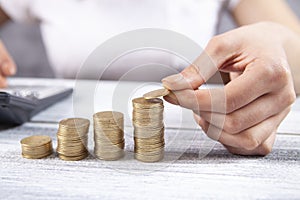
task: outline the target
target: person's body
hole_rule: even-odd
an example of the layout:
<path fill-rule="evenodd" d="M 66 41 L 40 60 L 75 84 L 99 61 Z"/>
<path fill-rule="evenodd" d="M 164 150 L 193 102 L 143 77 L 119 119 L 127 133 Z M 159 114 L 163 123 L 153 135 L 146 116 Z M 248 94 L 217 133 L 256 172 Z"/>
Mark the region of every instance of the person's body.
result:
<path fill-rule="evenodd" d="M 0 0 L 6 15 L 2 10 L 0 16 L 0 24 L 10 17 L 20 20 L 32 20 L 40 23 L 49 58 L 58 77 L 72 77 L 90 51 L 102 42 L 113 35 L 134 29 L 147 27 L 171 29 L 186 35 L 202 45 L 207 44 L 205 54 L 199 55 L 194 64 L 188 67 L 179 74 L 164 79 L 162 83 L 176 94 L 165 98 L 170 102 L 192 109 L 195 113 L 195 118 L 204 131 L 211 137 L 218 140 L 232 153 L 251 155 L 265 155 L 269 153 L 273 145 L 277 128 L 289 111 L 290 106 L 295 99 L 295 90 L 299 95 L 300 89 L 300 30 L 300 25 L 297 18 L 283 0 L 248 0 L 232 1 L 232 13 L 240 28 L 212 38 L 217 20 L 218 12 L 224 1 L 191 1 L 141 1 L 127 4 L 119 2 L 117 7 L 110 1 L 101 0 L 97 8 L 95 1 L 53 1 L 38 0 L 34 1 Z M 233 80 L 225 86 L 225 93 L 226 103 L 218 109 L 212 108 L 210 94 L 203 90 L 198 90 L 199 86 L 212 76 L 217 70 L 229 72 Z M 0 43 L 0 86 L 5 86 L 5 77 L 14 74 L 16 67 L 3 46 Z M 91 15 L 95 21 L 89 22 L 88 17 L 80 9 L 89 9 Z M 101 29 L 95 28 L 95 33 L 89 34 L 98 19 L 101 24 Z M 213 136 L 213 132 L 222 132 L 217 138 Z M 69 7 L 72 15 L 65 15 Z M 211 26 L 203 26 L 208 19 Z M 17 8 L 11 5 L 19 1 Z M 219 119 L 225 118 L 224 125 Z M 77 29 L 81 30 L 77 33 L 71 33 Z M 71 28 L 64 26 L 71 23 Z M 82 40 L 82 35 L 89 40 Z M 67 41 L 68 48 L 63 48 Z M 41 10 L 43 3 L 46 9 Z M 111 18 L 112 14 L 119 17 Z M 164 16 L 166 8 L 168 15 Z M 199 22 L 199 29 L 195 26 Z M 96 8 L 103 12 L 97 12 Z M 202 20 L 201 14 L 205 14 Z M 154 15 L 148 16 L 155 11 Z M 102 32 L 102 37 L 98 37 Z M 70 53 L 68 49 L 73 49 Z M 136 13 L 132 14 L 133 9 Z M 122 19 L 121 24 L 118 20 Z"/>
<path fill-rule="evenodd" d="M 149 0 L 137 1 L 125 0 L 118 2 L 107 0 L 34 0 L 0 0 L 0 5 L 2 8 L 12 20 L 22 23 L 39 23 L 49 62 L 56 76 L 60 78 L 74 78 L 81 65 L 92 51 L 97 47 L 112 37 L 124 32 L 130 31 L 143 28 L 154 28 L 171 30 L 184 35 L 193 40 L 204 48 L 211 37 L 215 34 L 220 10 L 225 7 L 226 1 L 222 0 L 203 0 L 199 1 L 191 0 L 184 1 L 180 0 Z M 199 28 L 192 27 L 193 25 L 200 24 Z M 119 78 L 111 76 L 105 78 Z"/>

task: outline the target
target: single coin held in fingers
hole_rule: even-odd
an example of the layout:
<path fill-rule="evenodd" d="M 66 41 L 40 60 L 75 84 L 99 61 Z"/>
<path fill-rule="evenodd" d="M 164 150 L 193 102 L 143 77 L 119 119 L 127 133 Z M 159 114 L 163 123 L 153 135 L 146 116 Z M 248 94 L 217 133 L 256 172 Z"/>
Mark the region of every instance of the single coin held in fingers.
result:
<path fill-rule="evenodd" d="M 147 99 L 152 99 L 165 96 L 169 94 L 171 92 L 167 89 L 163 88 L 164 89 L 160 89 L 149 92 L 143 95 L 144 98 Z"/>

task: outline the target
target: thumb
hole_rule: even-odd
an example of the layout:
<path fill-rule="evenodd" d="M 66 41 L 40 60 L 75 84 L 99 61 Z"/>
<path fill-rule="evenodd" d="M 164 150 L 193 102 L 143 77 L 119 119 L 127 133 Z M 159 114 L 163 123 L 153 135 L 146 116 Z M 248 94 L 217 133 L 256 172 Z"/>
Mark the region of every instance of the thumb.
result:
<path fill-rule="evenodd" d="M 219 69 L 222 64 L 227 60 L 228 56 L 232 54 L 227 46 L 228 42 L 223 42 L 224 38 L 220 36 L 216 36 L 215 38 L 211 39 L 204 51 L 200 55 L 191 65 L 186 68 L 181 72 L 177 74 L 169 76 L 161 80 L 164 86 L 164 87 L 170 90 L 196 89 L 204 83 L 216 73 Z"/>

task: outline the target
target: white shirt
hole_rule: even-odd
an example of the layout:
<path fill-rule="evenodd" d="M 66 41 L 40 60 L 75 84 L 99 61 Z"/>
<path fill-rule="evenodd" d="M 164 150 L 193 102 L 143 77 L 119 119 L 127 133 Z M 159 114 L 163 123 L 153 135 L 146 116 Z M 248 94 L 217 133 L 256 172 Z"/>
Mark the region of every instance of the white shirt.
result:
<path fill-rule="evenodd" d="M 215 33 L 218 19 L 218 14 L 225 0 L 0 0 L 0 4 L 5 12 L 13 19 L 20 22 L 36 22 L 40 23 L 41 31 L 50 63 L 54 70 L 57 77 L 64 77 L 68 78 L 75 77 L 78 70 L 83 63 L 94 49 L 108 39 L 114 36 L 124 32 L 142 28 L 156 28 L 172 30 L 188 37 L 203 47 Z M 231 2 L 231 7 L 236 4 L 236 0 Z"/>

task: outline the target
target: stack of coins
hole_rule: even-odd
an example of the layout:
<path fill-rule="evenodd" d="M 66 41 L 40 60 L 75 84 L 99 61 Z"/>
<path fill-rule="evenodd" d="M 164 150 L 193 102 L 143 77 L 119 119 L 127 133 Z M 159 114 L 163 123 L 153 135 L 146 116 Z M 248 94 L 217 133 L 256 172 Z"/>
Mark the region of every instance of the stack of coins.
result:
<path fill-rule="evenodd" d="M 136 159 L 145 162 L 154 162 L 158 161 L 162 159 L 164 155 L 164 133 L 163 112 L 164 108 L 162 99 L 156 98 L 147 100 L 144 98 L 137 98 L 132 101 L 133 103 L 133 116 L 134 136 L 134 140 L 135 148 L 134 146 L 135 156 Z"/>
<path fill-rule="evenodd" d="M 33 136 L 27 137 L 21 140 L 22 154 L 23 157 L 25 158 L 32 159 L 36 159 L 43 158 L 52 154 L 53 150 L 52 145 L 52 141 L 50 137 L 49 136 L 37 135 L 35 136 Z"/>
<path fill-rule="evenodd" d="M 125 142 L 124 137 L 124 117 L 122 113 L 113 111 L 105 111 L 103 112 L 98 112 L 93 115 L 94 123 L 94 141 L 95 143 L 94 152 L 97 158 L 104 160 L 118 160 L 124 156 L 124 146 Z"/>
<path fill-rule="evenodd" d="M 67 119 L 60 121 L 59 126 L 59 128 L 57 134 L 57 140 L 58 144 L 57 147 L 57 151 L 59 158 L 64 160 L 73 161 L 80 160 L 86 158 L 88 155 L 87 145 L 88 139 L 88 135 L 89 127 L 90 123 L 89 120 L 81 118 L 69 118 L 71 119 Z"/>

